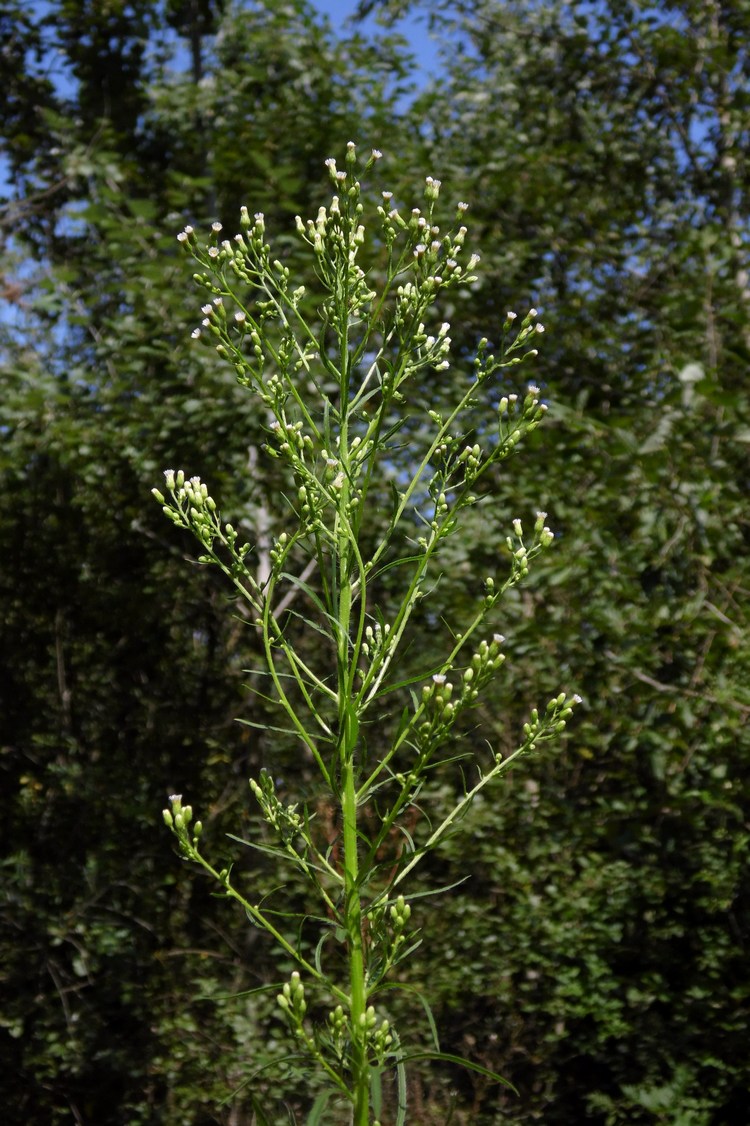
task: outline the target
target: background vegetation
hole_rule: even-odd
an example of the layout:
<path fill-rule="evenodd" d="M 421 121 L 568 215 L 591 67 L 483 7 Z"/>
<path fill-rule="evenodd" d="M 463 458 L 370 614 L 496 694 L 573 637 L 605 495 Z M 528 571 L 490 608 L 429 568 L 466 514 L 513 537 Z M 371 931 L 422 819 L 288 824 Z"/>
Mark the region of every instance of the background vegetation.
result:
<path fill-rule="evenodd" d="M 377 35 L 331 26 L 309 4 L 207 0 L 55 0 L 39 5 L 11 0 L 0 13 L 4 90 L 0 122 L 8 179 L 2 206 L 0 492 L 2 862 L 0 1100 L 9 1126 L 173 1124 L 251 1126 L 257 1098 L 287 1122 L 279 1088 L 259 1069 L 284 1050 L 271 995 L 242 993 L 289 975 L 258 935 L 172 854 L 159 811 L 175 788 L 200 799 L 206 834 L 220 851 L 225 832 L 250 832 L 247 776 L 266 764 L 289 790 L 315 803 L 306 764 L 284 743 L 233 721 L 264 717 L 244 687 L 258 641 L 216 578 L 199 567 L 148 494 L 168 464 L 204 473 L 224 499 L 226 513 L 263 547 L 279 510 L 278 483 L 259 457 L 251 401 L 191 335 L 200 303 L 174 235 L 187 222 L 235 227 L 240 203 L 260 211 L 294 260 L 293 215 L 313 215 L 327 187 L 322 162 L 352 139 L 385 152 L 383 177 L 410 201 L 427 171 L 443 180 L 443 199 L 471 202 L 472 235 L 483 255 L 483 282 L 445 311 L 460 347 L 499 330 L 508 308 L 540 307 L 547 330 L 539 368 L 550 419 L 493 483 L 494 508 L 461 542 L 439 593 L 454 608 L 501 548 L 510 517 L 545 508 L 560 540 L 507 610 L 508 672 L 487 697 L 479 738 L 510 745 L 529 705 L 565 685 L 587 704 L 564 748 L 528 764 L 472 814 L 471 832 L 443 850 L 439 878 L 448 885 L 470 866 L 472 880 L 420 909 L 428 936 L 413 970 L 435 1009 L 444 1050 L 465 1054 L 516 1083 L 520 1098 L 468 1074 L 420 1073 L 414 1122 L 650 1124 L 740 1126 L 750 1120 L 749 613 L 750 282 L 747 275 L 750 198 L 750 6 L 743 0 L 677 0 L 658 7 L 635 0 L 362 4 L 384 17 Z M 423 16 L 448 46 L 436 75 L 425 83 L 388 18 L 403 12 Z M 291 1074 L 284 1083 L 293 1110 L 305 1110 L 305 1086 Z M 250 854 L 240 857 L 249 881 L 275 882 Z M 400 1019 L 420 1024 L 419 1004 Z M 423 622 L 426 649 L 436 622 Z"/>

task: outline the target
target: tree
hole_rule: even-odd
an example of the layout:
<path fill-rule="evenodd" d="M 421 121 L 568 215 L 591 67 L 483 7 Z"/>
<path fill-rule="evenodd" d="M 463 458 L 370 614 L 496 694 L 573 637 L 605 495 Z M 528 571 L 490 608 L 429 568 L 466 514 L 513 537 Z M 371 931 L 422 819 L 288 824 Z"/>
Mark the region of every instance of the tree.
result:
<path fill-rule="evenodd" d="M 523 1108 L 475 1089 L 475 1111 L 485 1108 L 486 1120 L 651 1121 L 661 1105 L 700 1121 L 730 1122 L 746 1113 L 746 1073 L 740 1059 L 747 1017 L 736 1004 L 745 920 L 746 772 L 744 657 L 748 620 L 736 593 L 744 587 L 747 524 L 742 499 L 746 469 L 747 282 L 742 263 L 748 204 L 743 138 L 747 64 L 741 6 L 671 5 L 666 13 L 631 4 L 587 6 L 478 3 L 451 24 L 452 80 L 424 99 L 424 145 L 457 194 L 469 197 L 480 183 L 481 250 L 502 269 L 471 296 L 462 324 L 501 323 L 510 294 L 527 282 L 552 337 L 545 349 L 545 389 L 557 434 L 543 459 L 544 505 L 561 536 L 555 571 L 503 630 L 529 655 L 526 683 L 567 667 L 591 709 L 572 749 L 531 788 L 482 813 L 472 825 L 479 841 L 477 909 L 441 913 L 446 945 L 467 926 L 502 950 L 484 1013 L 462 1002 L 481 986 L 473 967 L 425 970 L 448 1007 L 460 1006 L 456 1045 L 477 1044 L 484 1063 L 510 1076 L 528 1096 Z M 445 602 L 460 598 L 460 580 L 491 538 L 485 525 L 457 561 Z M 508 493 L 535 496 L 540 478 L 519 464 L 511 480 L 493 482 L 499 509 Z M 547 621 L 546 661 L 528 643 L 536 612 Z M 513 713 L 515 692 L 512 686 L 494 702 L 498 717 Z M 491 907 L 507 925 L 487 925 Z"/>
<path fill-rule="evenodd" d="M 217 829 L 246 788 L 247 763 L 265 755 L 263 738 L 251 742 L 233 720 L 242 710 L 241 684 L 257 643 L 253 630 L 225 613 L 225 598 L 197 567 L 182 569 L 185 547 L 168 546 L 160 518 L 142 503 L 167 457 L 209 466 L 236 517 L 252 527 L 275 506 L 274 483 L 252 478 L 257 422 L 233 385 L 189 338 L 197 314 L 183 300 L 187 281 L 174 237 L 187 218 L 215 218 L 214 199 L 233 207 L 245 179 L 269 213 L 286 194 L 295 151 L 327 157 L 329 142 L 349 140 L 343 95 L 406 71 L 397 44 L 338 43 L 301 2 L 280 13 L 272 5 L 231 12 L 220 22 L 218 8 L 148 4 L 91 9 L 60 2 L 42 19 L 9 22 L 7 36 L 18 63 L 16 109 L 4 119 L 18 192 L 6 210 L 9 279 L 18 289 L 17 319 L 3 326 L 4 417 L 2 527 L 10 545 L 3 577 L 4 784 L 6 865 L 2 936 L 8 1003 L 2 1014 L 9 1066 L 3 1071 L 3 1104 L 19 1123 L 83 1121 L 142 1123 L 193 1115 L 197 1121 L 222 1121 L 221 1101 L 255 1067 L 241 1045 L 252 1043 L 259 1003 L 228 999 L 212 1005 L 193 999 L 196 991 L 230 996 L 274 969 L 249 957 L 254 935 L 208 916 L 203 887 L 189 888 L 175 868 L 156 819 L 178 771 L 211 802 Z M 315 112 L 296 124 L 290 112 L 284 134 L 287 155 L 279 160 L 276 126 L 278 92 L 262 74 L 272 65 L 317 90 Z M 172 71 L 177 45 L 169 26 L 187 34 L 214 95 Z M 35 69 L 59 47 L 64 82 L 47 81 Z M 220 103 L 224 117 L 201 135 L 201 112 Z M 224 138 L 241 123 L 245 163 Z M 249 1116 L 253 1100 L 243 1092 L 231 1114 Z M 298 178 L 297 206 L 312 207 L 304 177 Z M 243 38 L 248 53 L 231 61 L 232 42 Z M 273 161 L 281 180 L 258 186 Z M 251 80 L 257 95 L 251 114 L 243 98 Z M 325 97 L 332 69 L 342 83 Z"/>
<path fill-rule="evenodd" d="M 8 83 L 1 128 L 17 192 L 4 209 L 4 272 L 14 315 L 4 320 L 1 524 L 8 545 L 3 581 L 4 782 L 8 867 L 3 937 L 9 998 L 3 1101 L 25 1123 L 78 1119 L 135 1123 L 167 1117 L 220 1122 L 219 1096 L 252 1073 L 259 999 L 204 1003 L 194 993 L 231 994 L 272 973 L 243 926 L 235 930 L 178 877 L 155 823 L 178 766 L 194 792 L 214 793 L 216 839 L 238 810 L 248 768 L 266 755 L 267 742 L 245 742 L 230 717 L 242 712 L 242 668 L 252 666 L 253 630 L 226 618 L 223 597 L 205 576 L 186 567 L 143 498 L 168 459 L 210 471 L 232 513 L 263 543 L 262 519 L 274 520 L 274 480 L 251 483 L 255 426 L 207 353 L 184 345 L 193 324 L 172 239 L 184 222 L 233 224 L 239 203 L 266 212 L 276 231 L 316 206 L 321 161 L 352 138 L 400 155 L 387 175 L 411 199 L 415 170 L 432 167 L 448 197 L 470 200 L 487 282 L 458 298 L 450 319 L 465 326 L 465 352 L 514 305 L 539 305 L 547 331 L 541 363 L 554 440 L 493 478 L 483 518 L 460 540 L 438 588 L 445 607 L 459 616 L 467 580 L 495 558 L 503 537 L 493 510 L 547 508 L 559 546 L 503 624 L 523 686 L 555 687 L 562 678 L 585 696 L 588 711 L 567 751 L 476 814 L 472 900 L 448 898 L 424 921 L 447 953 L 462 937 L 497 955 L 493 970 L 424 961 L 433 1004 L 455 1047 L 516 1081 L 523 1098 L 505 1102 L 457 1077 L 457 1114 L 484 1121 L 733 1122 L 747 1119 L 746 1027 L 747 837 L 747 514 L 747 15 L 743 4 L 546 4 L 430 4 L 429 17 L 451 37 L 441 81 L 398 114 L 384 94 L 408 80 L 408 62 L 393 43 L 334 38 L 306 6 L 137 5 L 123 22 L 121 6 L 54 5 L 47 21 L 16 4 L 0 20 Z M 522 721 L 516 680 L 486 705 L 499 746 Z M 446 1120 L 451 1095 L 425 1069 L 420 1120 Z M 131 85 L 107 119 L 107 67 L 114 60 Z M 46 52 L 58 33 L 68 52 L 50 79 Z M 419 622 L 426 649 L 441 626 L 439 613 Z M 173 55 L 176 34 L 192 45 L 185 67 Z M 438 409 L 443 388 L 434 380 L 421 393 Z M 231 1113 L 249 1117 L 250 1094 L 241 1092 Z M 545 623 L 544 645 L 532 645 L 533 616 Z M 61 863 L 61 840 L 79 864 Z"/>

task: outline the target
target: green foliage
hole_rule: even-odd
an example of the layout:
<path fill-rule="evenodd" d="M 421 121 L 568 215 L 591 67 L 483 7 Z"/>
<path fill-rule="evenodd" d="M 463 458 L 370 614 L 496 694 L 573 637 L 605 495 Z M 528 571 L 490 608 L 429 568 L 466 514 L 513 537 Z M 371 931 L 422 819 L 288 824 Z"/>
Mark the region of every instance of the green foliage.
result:
<path fill-rule="evenodd" d="M 257 635 L 206 568 L 185 566 L 190 540 L 180 544 L 141 503 L 158 469 L 171 461 L 207 475 L 243 538 L 262 547 L 283 515 L 278 463 L 261 473 L 259 420 L 230 373 L 186 339 L 194 323 L 173 231 L 233 217 L 249 199 L 280 230 L 322 203 L 319 163 L 353 136 L 400 155 L 386 175 L 398 202 L 417 195 L 416 169 L 439 169 L 450 198 L 468 198 L 485 268 L 470 291 L 445 301 L 457 358 L 487 332 L 495 349 L 510 300 L 540 307 L 548 333 L 535 370 L 548 410 L 544 443 L 536 435 L 481 486 L 492 502 L 465 512 L 465 533 L 453 536 L 430 614 L 416 612 L 409 662 L 417 670 L 440 640 L 442 611 L 459 620 L 504 548 L 503 512 L 546 508 L 559 536 L 542 573 L 503 601 L 508 670 L 470 717 L 507 753 L 531 684 L 577 683 L 588 703 L 567 750 L 533 775 L 538 791 L 513 782 L 471 822 L 482 863 L 464 834 L 460 860 L 479 874 L 440 901 L 417 900 L 415 919 L 449 947 L 459 930 L 498 952 L 484 1009 L 465 1006 L 479 972 L 415 951 L 410 971 L 428 987 L 446 1049 L 482 1061 L 516 1083 L 518 1100 L 457 1071 L 447 1084 L 419 1061 L 409 1083 L 415 1121 L 647 1122 L 702 1114 L 718 1125 L 748 1120 L 747 1027 L 747 573 L 748 299 L 743 269 L 748 218 L 745 4 L 509 4 L 407 5 L 446 31 L 448 51 L 434 83 L 407 106 L 408 61 L 393 39 L 336 34 L 303 5 L 139 4 L 129 25 L 121 5 L 7 5 L 0 19 L 6 76 L 1 126 L 12 182 L 3 187 L 2 439 L 2 774 L 4 854 L 2 1107 L 10 1123 L 252 1120 L 242 1091 L 222 1110 L 219 1102 L 283 1048 L 260 1037 L 276 993 L 232 1000 L 241 991 L 288 980 L 293 967 L 265 962 L 256 934 L 176 868 L 152 822 L 175 785 L 204 796 L 206 847 L 233 852 L 223 833 L 243 817 L 247 780 L 275 753 L 288 792 L 314 794 L 310 764 L 232 716 L 270 724 L 270 710 L 241 689 L 257 661 Z M 420 1006 L 392 1000 L 403 1036 L 418 1032 Z M 453 393 L 449 373 L 420 390 L 430 410 Z M 135 90 L 121 90 L 116 123 L 108 96 L 121 58 Z M 258 886 L 274 887 L 272 859 L 256 853 Z M 297 273 L 299 244 L 291 237 L 278 251 Z M 642 1105 L 658 1091 L 673 1092 L 670 1111 Z M 457 871 L 446 841 L 441 881 Z M 92 972 L 77 976 L 78 943 Z M 543 897 L 545 923 L 527 897 Z"/>
<path fill-rule="evenodd" d="M 208 873 L 256 927 L 265 930 L 296 967 L 277 998 L 290 1026 L 294 1050 L 327 1080 L 329 1095 L 346 1097 L 357 1126 L 381 1120 L 383 1096 L 381 1073 L 391 1071 L 399 1092 L 395 1121 L 407 1121 L 406 1066 L 413 1056 L 380 1006 L 397 967 L 423 940 L 411 927 L 407 877 L 459 826 L 479 796 L 519 758 L 562 732 L 578 698 L 559 694 L 524 724 L 522 741 L 512 754 L 464 764 L 464 784 L 443 815 L 433 815 L 430 783 L 437 770 L 456 760 L 456 729 L 504 664 L 501 635 L 485 636 L 502 597 L 527 577 L 530 561 L 554 539 L 538 512 L 529 546 L 517 517 L 506 540 L 508 578 L 488 576 L 466 621 L 447 621 L 440 648 L 418 672 L 407 675 L 401 655 L 413 645 L 412 619 L 444 567 L 443 544 L 460 529 L 463 514 L 481 503 L 474 489 L 539 425 L 545 410 L 533 385 L 522 395 L 504 392 L 505 373 L 537 352 L 529 346 L 543 329 L 532 309 L 514 333 L 516 315 L 508 312 L 497 357 L 480 340 L 473 368 L 446 414 L 408 406 L 421 379 L 451 369 L 448 322 L 427 333 L 443 294 L 473 284 L 477 255 L 467 257 L 465 225 L 442 234 L 437 210 L 440 182 L 427 176 L 423 206 L 402 214 L 386 190 L 375 215 L 365 213 L 354 144 L 349 142 L 344 170 L 327 160 L 336 195 L 307 224 L 297 217 L 297 232 L 309 247 L 321 292 L 318 316 L 313 323 L 301 312 L 306 287 L 295 286 L 288 267 L 272 255 L 263 214 L 242 209 L 240 234 L 219 242 L 220 222 L 204 246 L 190 225 L 177 236 L 200 266 L 193 279 L 211 299 L 202 308 L 202 328 L 262 409 L 265 455 L 286 464 L 289 480 L 287 528 L 271 539 L 269 575 L 261 583 L 248 564 L 252 548 L 221 515 L 201 478 L 166 470 L 166 494 L 152 490 L 170 520 L 199 539 L 200 563 L 218 566 L 247 605 L 262 639 L 268 688 L 254 690 L 278 706 L 277 737 L 290 737 L 312 758 L 323 801 L 340 830 L 320 839 L 314 805 L 280 802 L 271 773 L 249 782 L 274 843 L 250 844 L 302 874 L 318 904 L 298 915 L 272 897 L 248 898 L 228 866 L 217 870 L 202 851 L 203 825 L 176 794 L 163 814 L 183 857 Z M 389 515 L 373 541 L 368 515 L 385 477 L 394 481 Z M 367 244 L 383 249 L 386 261 L 382 286 L 374 291 L 360 261 Z M 329 1009 L 325 1023 L 310 1022 L 305 982 Z M 308 654 L 293 638 L 297 622 L 318 636 L 317 652 Z M 405 447 L 398 435 L 424 413 L 427 433 Z M 417 1058 L 462 1062 L 436 1044 Z M 379 594 L 381 576 L 397 570 L 399 585 Z M 484 444 L 476 443 L 477 415 L 493 413 L 482 425 Z M 486 1067 L 467 1061 L 486 1080 L 499 1081 Z M 415 814 L 427 826 L 414 833 Z M 365 172 L 382 154 L 374 150 Z"/>

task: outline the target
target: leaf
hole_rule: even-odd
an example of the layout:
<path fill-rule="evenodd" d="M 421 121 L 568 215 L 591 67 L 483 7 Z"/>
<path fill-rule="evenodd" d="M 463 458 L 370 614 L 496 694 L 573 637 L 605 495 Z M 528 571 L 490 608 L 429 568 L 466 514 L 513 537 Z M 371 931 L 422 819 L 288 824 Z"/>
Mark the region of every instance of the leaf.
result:
<path fill-rule="evenodd" d="M 508 1088 L 518 1095 L 517 1089 L 511 1082 L 503 1077 L 479 1064 L 464 1057 L 442 1052 L 419 1052 L 405 1055 L 402 1059 L 404 1063 L 412 1062 L 418 1060 L 433 1060 L 452 1063 L 477 1073 L 491 1080 Z"/>
<path fill-rule="evenodd" d="M 331 1093 L 327 1091 L 323 1091 L 318 1094 L 306 1119 L 307 1126 L 317 1126 L 324 1121 L 323 1114 L 327 1107 Z"/>

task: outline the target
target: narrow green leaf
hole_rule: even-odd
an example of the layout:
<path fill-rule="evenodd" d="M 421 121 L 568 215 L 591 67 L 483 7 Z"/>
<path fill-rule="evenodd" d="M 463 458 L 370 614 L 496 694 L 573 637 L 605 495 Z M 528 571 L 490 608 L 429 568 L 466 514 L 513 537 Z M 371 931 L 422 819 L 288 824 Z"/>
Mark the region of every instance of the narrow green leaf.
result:
<path fill-rule="evenodd" d="M 421 1052 L 408 1055 L 402 1058 L 404 1063 L 420 1060 L 432 1060 L 452 1063 L 482 1075 L 482 1076 L 506 1087 L 518 1094 L 517 1090 L 512 1083 L 503 1077 L 479 1064 L 460 1056 L 442 1052 Z"/>

